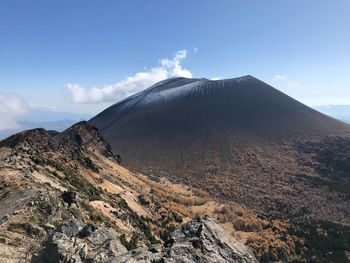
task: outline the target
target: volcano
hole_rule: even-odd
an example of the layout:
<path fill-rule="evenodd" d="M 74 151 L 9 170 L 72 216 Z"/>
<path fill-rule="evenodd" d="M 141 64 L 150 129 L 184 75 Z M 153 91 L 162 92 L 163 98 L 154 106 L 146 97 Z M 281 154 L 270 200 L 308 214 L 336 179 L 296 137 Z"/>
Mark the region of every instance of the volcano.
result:
<path fill-rule="evenodd" d="M 111 145 L 113 150 L 122 156 L 125 165 L 140 171 L 181 171 L 185 169 L 199 167 L 215 160 L 216 165 L 230 163 L 235 157 L 235 153 L 250 147 L 278 145 L 293 138 L 306 138 L 330 136 L 334 135 L 341 136 L 349 134 L 349 126 L 341 122 L 320 113 L 306 106 L 265 83 L 251 76 L 245 76 L 237 78 L 221 80 L 175 78 L 162 81 L 145 90 L 123 100 L 115 104 L 93 118 L 90 122 L 97 127 Z"/>

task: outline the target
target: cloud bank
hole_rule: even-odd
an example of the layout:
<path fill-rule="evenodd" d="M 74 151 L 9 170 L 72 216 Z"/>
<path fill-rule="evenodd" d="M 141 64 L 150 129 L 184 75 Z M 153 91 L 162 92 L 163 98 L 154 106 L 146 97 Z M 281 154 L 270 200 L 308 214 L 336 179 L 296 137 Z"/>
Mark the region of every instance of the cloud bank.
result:
<path fill-rule="evenodd" d="M 1 104 L 0 111 L 0 131 L 1 131 L 18 128 L 20 126 L 17 122 L 20 117 L 24 114 L 25 114 L 28 108 L 28 104 L 21 98 L 19 96 L 6 94 L 1 94 L 0 92 L 0 106 Z"/>
<path fill-rule="evenodd" d="M 184 77 L 191 78 L 192 74 L 189 70 L 182 68 L 181 62 L 187 57 L 187 50 L 179 50 L 172 59 L 164 58 L 159 61 L 160 66 L 152 68 L 148 71 L 137 73 L 133 76 L 128 77 L 117 83 L 100 87 L 96 87 L 88 89 L 77 84 L 67 84 L 66 87 L 73 102 L 78 103 L 92 103 L 115 102 L 140 91 L 162 80 L 172 77 Z"/>

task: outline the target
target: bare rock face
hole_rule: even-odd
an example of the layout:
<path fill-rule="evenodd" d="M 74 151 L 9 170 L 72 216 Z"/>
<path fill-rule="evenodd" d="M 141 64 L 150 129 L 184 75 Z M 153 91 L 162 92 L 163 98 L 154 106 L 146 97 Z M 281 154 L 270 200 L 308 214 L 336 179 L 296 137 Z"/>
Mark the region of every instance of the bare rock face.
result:
<path fill-rule="evenodd" d="M 35 260 L 32 261 L 37 262 L 64 263 L 68 262 L 81 263 L 89 262 L 90 263 L 96 263 L 101 262 L 106 263 L 110 262 L 115 258 L 117 254 L 123 253 L 127 251 L 126 249 L 119 241 L 114 230 L 110 228 L 97 228 L 89 224 L 85 225 L 76 219 L 71 219 L 61 225 L 49 239 L 41 256 Z"/>
<path fill-rule="evenodd" d="M 191 221 L 185 224 L 178 230 L 171 234 L 167 242 L 162 246 L 160 245 L 152 247 L 147 250 L 134 250 L 119 256 L 112 263 L 117 263 L 121 262 L 125 263 L 138 262 L 152 263 L 157 262 L 169 262 L 188 263 L 201 262 L 206 263 L 215 262 L 219 263 L 230 262 L 238 262 L 243 263 L 254 262 L 258 262 L 249 248 L 239 242 L 227 233 L 220 225 L 217 221 L 207 216 L 200 216 L 195 218 Z"/>
<path fill-rule="evenodd" d="M 44 152 L 52 152 L 57 151 L 64 155 L 66 158 L 79 161 L 83 166 L 96 172 L 98 172 L 98 167 L 93 163 L 89 157 L 89 150 L 90 148 L 108 158 L 119 163 L 121 162 L 121 155 L 114 155 L 111 150 L 111 147 L 105 139 L 100 134 L 96 128 L 84 121 L 82 121 L 60 133 L 55 131 L 47 131 L 42 128 L 25 131 L 11 136 L 4 140 L 0 141 L 0 147 L 8 147 L 14 149 L 15 153 L 28 154 L 32 156 L 38 155 Z"/>
<path fill-rule="evenodd" d="M 248 247 L 239 242 L 225 231 L 216 220 L 207 216 L 199 216 L 184 225 L 170 235 L 166 243 L 162 245 L 155 245 L 148 248 L 135 249 L 128 252 L 118 239 L 114 230 L 110 228 L 106 228 L 102 227 L 98 228 L 90 224 L 86 225 L 75 219 L 68 220 L 57 229 L 47 242 L 44 250 L 41 256 L 31 261 L 34 263 L 38 262 L 63 263 L 130 263 L 134 262 L 153 263 L 163 263 L 167 262 L 172 263 L 210 263 L 214 262 L 221 263 L 230 262 L 245 263 L 257 263 L 258 261 Z"/>

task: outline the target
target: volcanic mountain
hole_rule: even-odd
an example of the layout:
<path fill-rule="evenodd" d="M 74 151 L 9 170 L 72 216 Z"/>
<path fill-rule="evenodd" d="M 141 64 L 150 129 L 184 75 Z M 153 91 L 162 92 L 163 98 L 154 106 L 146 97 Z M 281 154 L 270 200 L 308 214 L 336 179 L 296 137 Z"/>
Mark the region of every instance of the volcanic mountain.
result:
<path fill-rule="evenodd" d="M 173 78 L 163 81 L 112 106 L 93 118 L 90 122 L 97 127 L 111 145 L 113 150 L 121 154 L 124 164 L 138 170 L 169 171 L 201 166 L 215 159 L 215 164 L 229 164 L 235 156 L 235 152 L 254 146 L 269 146 L 294 137 L 301 137 L 305 138 L 334 135 L 345 135 L 350 133 L 349 126 L 316 111 L 302 104 L 265 83 L 251 76 L 245 76 L 239 78 L 220 80 Z"/>
<path fill-rule="evenodd" d="M 350 129 L 348 125 L 315 111 L 254 77 L 245 76 L 240 78 L 217 80 L 176 78 L 165 80 L 110 107 L 92 119 L 90 123 L 97 127 L 104 137 L 111 145 L 113 151 L 121 155 L 124 165 L 130 169 L 152 176 L 165 176 L 170 179 L 205 191 L 215 198 L 237 202 L 246 206 L 260 214 L 277 218 L 297 218 L 304 216 L 350 225 L 350 165 Z"/>

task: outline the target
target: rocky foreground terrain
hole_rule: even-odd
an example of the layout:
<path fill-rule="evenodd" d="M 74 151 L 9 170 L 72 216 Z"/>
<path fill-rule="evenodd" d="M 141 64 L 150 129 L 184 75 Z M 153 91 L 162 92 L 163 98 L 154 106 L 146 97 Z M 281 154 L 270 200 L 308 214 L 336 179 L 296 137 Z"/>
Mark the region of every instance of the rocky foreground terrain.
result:
<path fill-rule="evenodd" d="M 91 224 L 86 225 L 75 219 L 68 220 L 55 230 L 47 242 L 46 246 L 40 255 L 33 257 L 33 262 L 111 262 L 119 263 L 134 262 L 242 262 L 246 263 L 253 262 L 258 262 L 249 248 L 243 245 L 231 236 L 212 218 L 204 216 L 205 217 L 197 217 L 169 235 L 164 244 L 154 244 L 146 248 L 134 249 L 128 252 L 126 246 L 117 238 L 117 234 L 113 228 L 101 227 L 98 228 Z"/>
<path fill-rule="evenodd" d="M 350 232 L 346 225 L 320 221 L 315 222 L 300 218 L 293 220 L 262 213 L 229 200 L 217 199 L 205 191 L 182 184 L 176 184 L 162 177 L 133 173 L 123 167 L 122 156 L 113 154 L 109 145 L 92 125 L 81 122 L 61 133 L 36 129 L 14 135 L 0 143 L 0 262 L 78 262 L 342 262 L 348 261 L 350 248 Z M 339 144 L 333 144 L 329 151 L 318 154 L 319 142 L 312 144 L 300 144 L 300 150 L 325 158 L 329 152 L 337 148 Z M 346 171 L 347 167 L 346 158 L 340 153 L 339 162 Z M 331 169 L 329 164 L 322 169 Z"/>
<path fill-rule="evenodd" d="M 86 123 L 80 123 L 61 133 L 47 131 L 40 129 L 31 130 L 13 136 L 1 142 L 0 155 L 1 168 L 0 173 L 0 258 L 2 262 L 258 262 L 249 248 L 237 240 L 214 219 L 207 216 L 195 216 L 197 208 L 208 203 L 203 194 L 196 194 L 186 187 L 161 180 L 152 181 L 144 176 L 132 173 L 120 166 L 121 158 L 112 154 L 109 146 L 98 133 L 96 129 Z"/>

